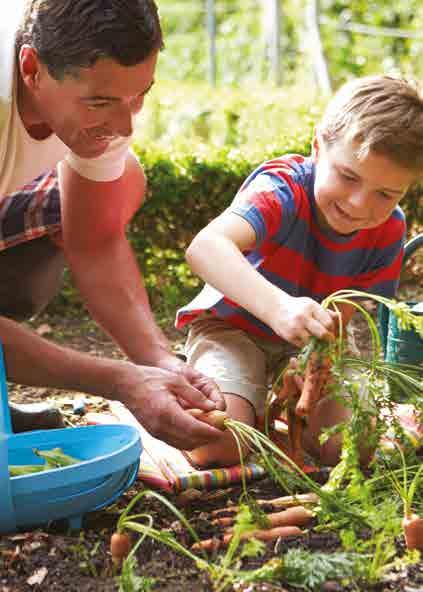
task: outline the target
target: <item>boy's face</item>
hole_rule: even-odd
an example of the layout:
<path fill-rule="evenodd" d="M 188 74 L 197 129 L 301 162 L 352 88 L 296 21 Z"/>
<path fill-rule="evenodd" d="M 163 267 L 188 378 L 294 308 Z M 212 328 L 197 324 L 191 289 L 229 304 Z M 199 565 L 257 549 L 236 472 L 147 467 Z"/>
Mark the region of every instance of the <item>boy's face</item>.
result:
<path fill-rule="evenodd" d="M 314 189 L 320 224 L 341 234 L 350 234 L 358 230 L 376 227 L 386 221 L 408 188 L 416 179 L 416 173 L 397 164 L 387 157 L 371 151 L 366 157 L 358 159 L 356 154 L 357 146 L 353 143 L 341 140 L 328 145 L 317 132 L 313 144 L 313 153 L 316 166 L 316 173 Z"/>

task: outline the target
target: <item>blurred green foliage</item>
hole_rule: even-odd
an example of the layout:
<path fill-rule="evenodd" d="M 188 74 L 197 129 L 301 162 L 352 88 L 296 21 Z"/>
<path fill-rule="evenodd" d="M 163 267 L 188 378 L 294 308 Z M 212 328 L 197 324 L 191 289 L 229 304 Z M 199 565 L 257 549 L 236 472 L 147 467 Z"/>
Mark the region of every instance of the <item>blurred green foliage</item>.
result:
<path fill-rule="evenodd" d="M 320 96 L 304 92 L 304 87 L 301 82 L 286 89 L 267 88 L 265 92 L 258 86 L 253 86 L 247 90 L 238 88 L 227 88 L 211 89 L 207 83 L 184 83 L 166 82 L 158 80 L 149 94 L 138 120 L 136 134 L 139 144 L 167 151 L 171 148 L 179 153 L 194 153 L 206 156 L 210 150 L 224 148 L 230 150 L 240 150 L 247 158 L 260 160 L 275 152 L 281 151 L 289 152 L 300 144 L 305 146 L 310 139 L 315 122 L 321 114 L 324 104 Z"/>
<path fill-rule="evenodd" d="M 384 29 L 399 29 L 408 31 L 417 36 L 423 33 L 423 2 L 419 0 L 404 0 L 395 3 L 391 0 L 320 0 L 320 27 L 324 49 L 335 88 L 342 82 L 351 77 L 379 72 L 399 72 L 419 78 L 423 78 L 423 37 L 404 38 L 382 34 Z M 262 21 L 262 0 L 215 0 L 215 8 L 217 27 L 217 77 L 219 85 L 246 85 L 272 80 Z M 206 0 L 160 0 L 159 5 L 165 36 L 166 47 L 159 64 L 159 75 L 160 79 L 202 81 L 207 80 L 208 57 L 208 39 L 206 27 Z M 284 84 L 289 85 L 296 79 L 308 76 L 309 84 L 313 84 L 310 63 L 310 53 L 308 45 L 306 19 L 307 0 L 280 0 L 281 16 L 280 49 Z M 379 35 L 373 35 L 344 30 L 357 24 L 377 28 Z"/>
<path fill-rule="evenodd" d="M 151 145 L 147 147 L 134 146 L 148 178 L 148 198 L 128 228 L 128 237 L 135 251 L 151 301 L 152 307 L 160 324 L 171 326 L 177 309 L 195 295 L 202 283 L 190 270 L 184 259 L 185 250 L 196 233 L 230 204 L 243 181 L 262 160 L 287 152 L 283 148 L 269 152 L 263 152 L 261 158 L 248 157 L 240 150 L 209 147 L 207 152 L 191 152 L 160 149 Z M 291 133 L 289 140 L 290 152 L 310 154 L 311 129 L 307 126 Z M 423 187 L 409 194 L 402 204 L 410 222 L 418 216 L 420 225 L 423 221 L 422 200 Z M 68 275 L 63 292 L 54 305 L 55 310 L 72 307 L 77 310 L 82 305 Z"/>
<path fill-rule="evenodd" d="M 259 0 L 221 0 L 215 2 L 215 9 L 217 33 L 217 78 L 222 85 L 229 85 L 269 79 L 269 63 L 266 59 L 266 47 L 261 31 L 262 27 Z M 199 0 L 160 0 L 159 7 L 165 38 L 166 50 L 159 64 L 159 75 L 161 79 L 201 81 L 207 80 L 208 57 L 208 37 L 206 25 L 206 2 Z M 286 16 L 282 31 L 281 46 L 286 56 L 286 63 L 292 67 L 295 61 L 288 56 L 294 56 L 291 51 L 292 45 L 296 35 L 294 23 Z"/>
<path fill-rule="evenodd" d="M 404 0 L 397 2 L 382 0 L 321 0 L 321 11 L 323 22 L 321 29 L 325 49 L 335 86 L 347 78 L 374 73 L 400 73 L 418 78 L 423 77 L 423 61 L 421 57 L 423 52 L 423 3 L 419 0 Z M 404 38 L 387 35 L 368 35 L 340 29 L 356 23 L 375 28 L 381 33 L 386 29 L 402 30 L 416 35 L 422 35 L 420 38 Z"/>

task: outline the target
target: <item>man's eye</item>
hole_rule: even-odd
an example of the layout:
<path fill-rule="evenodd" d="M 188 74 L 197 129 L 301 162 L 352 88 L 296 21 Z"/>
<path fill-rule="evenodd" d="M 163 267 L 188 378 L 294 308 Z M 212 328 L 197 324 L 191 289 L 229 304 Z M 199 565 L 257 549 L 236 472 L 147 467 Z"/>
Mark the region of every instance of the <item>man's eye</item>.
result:
<path fill-rule="evenodd" d="M 391 200 L 395 197 L 383 191 L 379 191 L 378 194 L 386 200 Z"/>

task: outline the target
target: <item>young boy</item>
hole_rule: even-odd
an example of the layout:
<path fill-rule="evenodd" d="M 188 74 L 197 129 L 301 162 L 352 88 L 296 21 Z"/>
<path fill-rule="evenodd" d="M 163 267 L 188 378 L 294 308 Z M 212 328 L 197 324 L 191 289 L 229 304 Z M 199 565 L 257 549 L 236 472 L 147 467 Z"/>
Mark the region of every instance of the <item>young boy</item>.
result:
<path fill-rule="evenodd" d="M 344 85 L 333 98 L 315 132 L 311 157 L 287 155 L 264 163 L 247 178 L 230 206 L 195 237 L 186 254 L 189 265 L 207 284 L 199 295 L 177 313 L 176 327 L 191 325 L 186 345 L 187 361 L 198 370 L 214 378 L 224 394 L 228 413 L 235 418 L 253 425 L 263 411 L 269 376 L 312 337 L 332 339 L 335 331 L 335 315 L 318 304 L 328 295 L 340 289 L 350 288 L 393 297 L 397 287 L 406 228 L 403 213 L 397 205 L 410 186 L 423 172 L 423 94 L 414 83 L 387 76 L 374 76 L 355 80 Z M 232 464 L 238 461 L 238 451 L 230 434 L 224 434 L 218 442 L 191 451 L 191 459 L 199 465 Z M 312 430 L 309 448 L 319 451 L 318 436 L 322 428 L 339 422 L 344 413 L 328 397 L 316 406 L 308 419 Z M 320 448 L 320 461 L 335 463 L 340 446 Z M 344 325 L 350 320 L 353 310 L 344 305 L 342 312 Z"/>

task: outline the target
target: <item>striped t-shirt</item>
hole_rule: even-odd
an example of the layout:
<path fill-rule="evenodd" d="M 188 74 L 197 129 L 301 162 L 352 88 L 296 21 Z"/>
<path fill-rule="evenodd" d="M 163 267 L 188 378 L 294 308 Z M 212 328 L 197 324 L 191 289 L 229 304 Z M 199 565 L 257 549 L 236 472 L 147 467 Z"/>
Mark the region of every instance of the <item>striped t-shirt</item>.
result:
<path fill-rule="evenodd" d="M 243 184 L 229 209 L 249 222 L 255 230 L 257 239 L 255 248 L 243 254 L 257 271 L 269 281 L 292 296 L 312 298 L 319 302 L 332 293 L 341 289 L 355 289 L 388 297 L 395 296 L 403 255 L 403 247 L 406 229 L 404 215 L 398 206 L 386 222 L 376 228 L 361 230 L 346 236 L 320 227 L 317 221 L 317 213 L 314 195 L 314 165 L 311 159 L 296 155 L 288 155 L 266 162 L 254 171 Z M 206 283 L 202 291 L 187 305 L 177 312 L 176 327 L 181 328 L 206 311 L 248 332 L 276 340 L 280 339 L 268 326 Z"/>

